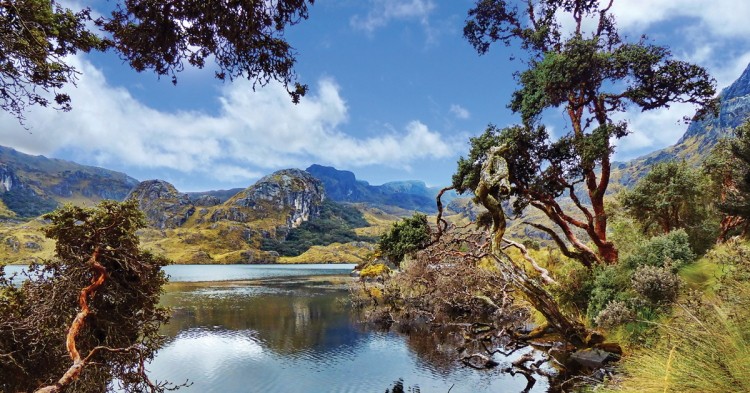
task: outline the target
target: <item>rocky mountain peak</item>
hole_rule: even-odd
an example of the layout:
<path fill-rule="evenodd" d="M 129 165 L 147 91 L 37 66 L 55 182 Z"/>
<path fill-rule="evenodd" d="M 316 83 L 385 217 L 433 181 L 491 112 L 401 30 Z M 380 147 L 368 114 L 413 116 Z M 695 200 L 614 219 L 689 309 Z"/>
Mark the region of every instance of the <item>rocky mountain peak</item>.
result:
<path fill-rule="evenodd" d="M 145 214 L 149 225 L 153 226 L 159 229 L 173 228 L 178 227 L 185 223 L 196 210 L 187 194 L 180 194 L 172 184 L 162 180 L 148 180 L 140 183 L 127 195 L 126 200 L 137 200 L 140 208 Z"/>
<path fill-rule="evenodd" d="M 285 169 L 264 177 L 255 184 L 240 192 L 231 198 L 220 208 L 215 211 L 211 218 L 212 222 L 223 219 L 241 222 L 247 222 L 258 219 L 277 217 L 284 220 L 288 228 L 298 227 L 303 222 L 318 215 L 325 196 L 323 184 L 309 173 L 298 169 Z"/>
<path fill-rule="evenodd" d="M 734 98 L 750 95 L 750 63 L 742 74 L 733 84 L 726 88 L 721 92 L 721 95 L 724 100 L 730 100 Z"/>
<path fill-rule="evenodd" d="M 746 120 L 750 114 L 750 64 L 740 77 L 728 87 L 723 90 L 720 95 L 720 106 L 718 115 L 711 115 L 701 120 L 692 122 L 683 136 L 678 142 L 678 144 L 683 143 L 691 138 L 701 137 L 705 140 L 703 145 L 712 146 L 721 137 L 728 136 L 733 129 L 738 126 Z"/>

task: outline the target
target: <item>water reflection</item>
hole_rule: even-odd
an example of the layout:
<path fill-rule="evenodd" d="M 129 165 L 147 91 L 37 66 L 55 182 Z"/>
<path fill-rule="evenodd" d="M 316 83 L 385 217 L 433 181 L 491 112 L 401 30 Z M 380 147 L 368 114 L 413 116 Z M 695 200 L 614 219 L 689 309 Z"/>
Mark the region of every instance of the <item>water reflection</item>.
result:
<path fill-rule="evenodd" d="M 422 392 L 520 392 L 527 382 L 522 377 L 513 378 L 497 370 L 479 371 L 465 367 L 457 359 L 457 337 L 433 333 L 417 332 L 410 335 L 369 330 L 357 323 L 347 305 L 347 293 L 345 287 L 330 284 L 325 278 L 282 279 L 258 282 L 188 283 L 170 284 L 161 301 L 174 309 L 173 321 L 162 330 L 170 339 L 149 367 L 154 377 L 179 382 L 189 379 L 193 384 L 182 392 L 383 392 L 401 378 L 404 385 Z M 535 392 L 544 392 L 544 387 L 538 386 Z"/>

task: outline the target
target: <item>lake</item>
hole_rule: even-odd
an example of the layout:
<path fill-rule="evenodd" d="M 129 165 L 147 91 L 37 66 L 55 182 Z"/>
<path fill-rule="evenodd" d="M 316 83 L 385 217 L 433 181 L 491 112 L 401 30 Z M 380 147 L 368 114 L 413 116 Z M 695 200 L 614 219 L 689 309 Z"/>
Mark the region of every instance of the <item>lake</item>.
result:
<path fill-rule="evenodd" d="M 500 371 L 509 362 L 495 354 L 500 366 L 491 370 L 476 370 L 461 364 L 448 336 L 424 332 L 408 334 L 378 331 L 361 324 L 349 306 L 347 284 L 352 265 L 172 265 L 165 269 L 172 278 L 162 298 L 163 305 L 173 308 L 172 321 L 161 330 L 169 340 L 147 367 L 153 379 L 193 383 L 179 392 L 252 392 L 305 393 L 384 392 L 400 380 L 413 392 L 444 393 L 521 392 L 527 384 L 522 375 L 513 377 Z M 540 393 L 547 390 L 546 381 L 539 380 L 532 392 Z"/>

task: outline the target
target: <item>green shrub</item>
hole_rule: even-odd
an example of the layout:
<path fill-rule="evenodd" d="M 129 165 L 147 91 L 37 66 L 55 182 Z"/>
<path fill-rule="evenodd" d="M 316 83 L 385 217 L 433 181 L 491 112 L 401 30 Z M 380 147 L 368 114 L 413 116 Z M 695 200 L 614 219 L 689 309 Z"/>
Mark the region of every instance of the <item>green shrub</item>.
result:
<path fill-rule="evenodd" d="M 431 231 L 427 221 L 427 216 L 420 213 L 415 213 L 412 217 L 406 218 L 398 222 L 394 223 L 389 231 L 382 235 L 378 242 L 378 246 L 384 256 L 397 265 L 402 261 L 405 255 L 423 248 L 429 241 L 431 237 Z"/>
<path fill-rule="evenodd" d="M 611 302 L 616 300 L 620 300 L 624 301 L 631 297 L 627 294 L 630 288 L 630 276 L 631 272 L 620 265 L 614 266 L 605 266 L 597 269 L 594 273 L 594 278 L 591 293 L 588 304 L 587 313 L 588 318 L 593 321 L 606 306 Z"/>
<path fill-rule="evenodd" d="M 622 260 L 621 264 L 631 270 L 635 270 L 639 266 L 649 266 L 664 267 L 666 261 L 672 260 L 672 269 L 676 270 L 680 267 L 694 262 L 696 257 L 691 248 L 688 235 L 682 228 L 664 235 L 652 237 L 651 239 L 643 243 L 627 257 Z"/>

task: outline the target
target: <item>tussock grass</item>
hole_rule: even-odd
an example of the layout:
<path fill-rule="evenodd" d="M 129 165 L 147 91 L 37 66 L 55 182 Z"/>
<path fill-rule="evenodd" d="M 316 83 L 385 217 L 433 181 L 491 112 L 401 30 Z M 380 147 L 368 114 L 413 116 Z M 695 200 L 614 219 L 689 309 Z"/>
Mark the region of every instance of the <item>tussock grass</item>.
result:
<path fill-rule="evenodd" d="M 659 339 L 655 345 L 639 349 L 636 353 L 624 360 L 622 367 L 623 374 L 617 384 L 609 388 L 608 392 L 703 393 L 750 392 L 750 264 L 747 247 L 739 244 L 730 244 L 715 249 L 696 265 L 682 271 L 681 275 L 694 290 L 690 291 L 675 308 L 671 319 L 663 323 L 651 323 L 658 326 Z"/>

